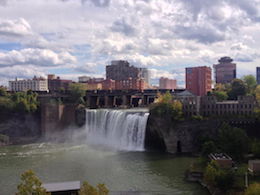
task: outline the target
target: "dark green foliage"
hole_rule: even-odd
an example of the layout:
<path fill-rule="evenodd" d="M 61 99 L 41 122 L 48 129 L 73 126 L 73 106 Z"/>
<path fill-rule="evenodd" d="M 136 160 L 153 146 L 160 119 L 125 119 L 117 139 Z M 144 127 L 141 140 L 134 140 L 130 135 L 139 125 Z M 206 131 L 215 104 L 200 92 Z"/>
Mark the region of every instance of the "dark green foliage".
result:
<path fill-rule="evenodd" d="M 0 112 L 5 112 L 3 113 L 12 112 L 14 110 L 15 104 L 10 98 L 4 97 L 0 97 Z"/>
<path fill-rule="evenodd" d="M 215 95 L 218 101 L 222 101 L 227 100 L 228 96 L 226 92 L 216 91 L 214 91 L 213 95 L 214 93 L 214 97 Z"/>
<path fill-rule="evenodd" d="M 215 176 L 215 180 L 216 186 L 217 187 L 220 189 L 225 191 L 233 187 L 235 180 L 235 175 L 234 171 L 230 168 L 226 168 L 228 169 L 220 169 L 216 172 Z"/>
<path fill-rule="evenodd" d="M 247 86 L 247 90 L 249 91 L 247 91 L 249 95 L 253 95 L 255 89 L 257 85 L 257 82 L 255 77 L 251 74 L 249 75 L 243 76 L 242 79 Z"/>
<path fill-rule="evenodd" d="M 218 131 L 217 144 L 221 151 L 226 153 L 232 156 L 235 160 L 240 161 L 244 159 L 245 154 L 249 151 L 250 147 L 250 140 L 244 130 L 235 127 L 233 128 L 229 126 L 230 125 L 224 123 Z"/>
<path fill-rule="evenodd" d="M 234 79 L 232 82 L 231 86 L 231 90 L 227 92 L 229 93 L 227 93 L 229 99 L 233 100 L 237 100 L 238 95 L 246 95 L 247 91 L 247 87 L 245 83 L 240 79 Z"/>
<path fill-rule="evenodd" d="M 4 97 L 0 97 L 0 112 L 5 112 L 3 113 L 10 112 L 29 113 L 35 113 L 38 109 L 40 107 L 40 103 L 38 102 L 37 102 L 36 98 L 38 94 L 37 93 L 30 90 L 27 93 L 23 92 L 16 92 L 10 95 L 8 95 Z"/>
<path fill-rule="evenodd" d="M 212 92 L 211 91 L 207 91 L 207 96 L 212 96 Z"/>
<path fill-rule="evenodd" d="M 7 96 L 6 90 L 2 87 L 0 87 L 0 96 Z"/>
<path fill-rule="evenodd" d="M 4 143 L 9 142 L 9 136 L 1 134 L 0 135 L 0 143 Z"/>
<path fill-rule="evenodd" d="M 158 94 L 158 98 L 156 103 L 152 104 L 149 109 L 151 114 L 154 114 L 162 116 L 163 115 L 170 115 L 173 120 L 178 120 L 176 121 L 182 120 L 182 104 L 178 101 L 176 101 L 172 102 L 172 98 L 170 93 L 168 90 L 163 96 L 160 94 Z"/>
<path fill-rule="evenodd" d="M 216 187 L 224 191 L 225 191 L 233 187 L 235 180 L 235 174 L 233 170 L 229 168 L 223 169 L 220 168 L 219 164 L 215 161 L 211 161 L 207 166 L 204 175 L 204 180 L 207 185 L 214 187 Z"/>
<path fill-rule="evenodd" d="M 205 119 L 200 115 L 192 115 L 191 118 L 192 121 L 202 121 Z"/>
<path fill-rule="evenodd" d="M 207 157 L 208 154 L 216 152 L 217 148 L 215 145 L 216 144 L 212 141 L 207 141 L 206 143 L 205 141 L 202 147 L 202 155 L 206 157 Z"/>
<path fill-rule="evenodd" d="M 71 93 L 70 100 L 71 102 L 76 103 L 77 100 L 85 95 L 84 86 L 80 83 L 76 83 L 78 84 L 70 84 L 70 95 Z"/>
<path fill-rule="evenodd" d="M 255 138 L 254 139 L 252 142 L 251 147 L 252 154 L 253 153 L 255 158 L 260 158 L 260 141 Z"/>

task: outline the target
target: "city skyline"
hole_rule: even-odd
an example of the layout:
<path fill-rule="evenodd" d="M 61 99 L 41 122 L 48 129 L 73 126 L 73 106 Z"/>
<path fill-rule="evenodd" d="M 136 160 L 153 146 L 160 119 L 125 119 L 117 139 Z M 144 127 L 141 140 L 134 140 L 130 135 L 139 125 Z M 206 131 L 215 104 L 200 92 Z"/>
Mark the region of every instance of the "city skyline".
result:
<path fill-rule="evenodd" d="M 122 1 L 108 0 L 87 0 L 75 1 L 71 0 L 35 1 L 0 0 L 0 85 L 8 85 L 8 81 L 16 77 L 26 79 L 32 78 L 34 75 L 47 77 L 48 74 L 56 74 L 62 78 L 77 81 L 78 77 L 85 75 L 92 77 L 105 77 L 105 67 L 113 60 L 127 60 L 133 66 L 151 69 L 151 83 L 159 85 L 159 77 L 166 77 L 170 79 L 176 79 L 179 87 L 185 87 L 185 67 L 207 66 L 212 68 L 222 56 L 230 56 L 237 65 L 237 78 L 250 74 L 256 75 L 256 67 L 260 66 L 259 41 L 257 36 L 260 30 L 259 24 L 260 4 L 256 1 L 231 1 L 223 0 L 209 3 L 204 0 L 200 0 L 195 4 L 190 0 L 181 1 L 137 0 Z"/>

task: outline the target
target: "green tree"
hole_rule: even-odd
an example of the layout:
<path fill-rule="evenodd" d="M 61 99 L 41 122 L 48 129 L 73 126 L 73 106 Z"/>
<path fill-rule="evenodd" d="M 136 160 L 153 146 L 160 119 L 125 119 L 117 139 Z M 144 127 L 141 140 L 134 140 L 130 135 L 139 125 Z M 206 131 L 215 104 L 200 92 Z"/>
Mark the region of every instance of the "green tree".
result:
<path fill-rule="evenodd" d="M 218 101 L 222 101 L 227 100 L 228 96 L 226 92 L 222 91 L 214 91 L 213 93 L 215 97 L 216 95 L 216 97 Z"/>
<path fill-rule="evenodd" d="M 204 180 L 207 185 L 212 187 L 215 186 L 216 182 L 215 184 L 215 175 L 217 171 L 209 162 L 208 164 L 205 171 L 204 176 Z"/>
<path fill-rule="evenodd" d="M 249 186 L 245 191 L 244 195 L 260 195 L 260 184 L 255 182 L 253 184 L 249 185 Z"/>
<path fill-rule="evenodd" d="M 79 195 L 107 195 L 109 194 L 109 190 L 106 188 L 104 184 L 100 184 L 100 182 L 97 186 L 97 189 L 91 185 L 86 182 L 84 182 L 82 187 L 81 188 L 78 192 Z"/>
<path fill-rule="evenodd" d="M 18 195 L 33 195 L 31 194 L 38 195 L 49 195 L 51 194 L 47 192 L 46 189 L 41 186 L 42 184 L 38 178 L 37 178 L 32 170 L 27 170 L 25 173 L 21 174 L 21 178 L 22 182 L 17 187 L 19 192 L 15 194 Z"/>
<path fill-rule="evenodd" d="M 218 131 L 217 142 L 217 144 L 221 151 L 226 153 L 230 155 L 238 161 L 243 160 L 246 153 L 249 151 L 250 147 L 250 140 L 244 130 L 235 127 L 233 128 L 228 125 L 229 124 L 224 123 Z"/>
<path fill-rule="evenodd" d="M 15 105 L 13 101 L 9 98 L 5 97 L 0 97 L 0 112 L 4 113 L 7 112 L 12 112 L 14 109 Z"/>
<path fill-rule="evenodd" d="M 217 147 L 216 147 L 214 142 L 212 141 L 208 141 L 204 143 L 202 147 L 202 154 L 203 156 L 207 156 L 208 154 L 213 153 L 217 150 Z"/>
<path fill-rule="evenodd" d="M 19 100 L 16 104 L 16 108 L 15 108 L 17 112 L 24 113 L 29 112 L 30 114 L 30 105 L 28 105 L 27 101 L 24 99 Z"/>
<path fill-rule="evenodd" d="M 260 85 L 258 85 L 255 89 L 255 98 L 257 101 L 259 106 L 260 102 Z"/>
<path fill-rule="evenodd" d="M 65 92 L 65 88 L 64 87 L 60 87 L 59 90 L 60 93 L 64 94 Z"/>
<path fill-rule="evenodd" d="M 246 95 L 247 91 L 247 87 L 245 83 L 240 79 L 237 79 L 237 78 L 233 80 L 231 84 L 231 90 L 227 92 L 228 98 L 233 100 L 237 100 L 238 95 Z"/>
<path fill-rule="evenodd" d="M 255 138 L 254 138 L 251 145 L 251 150 L 255 157 L 258 158 L 260 157 L 260 141 Z"/>
<path fill-rule="evenodd" d="M 255 89 L 257 85 L 257 82 L 255 77 L 251 74 L 249 75 L 243 76 L 242 79 L 247 86 L 248 92 L 250 95 L 253 95 Z"/>
<path fill-rule="evenodd" d="M 33 93 L 32 89 L 30 89 L 27 91 L 27 95 L 33 95 Z"/>
<path fill-rule="evenodd" d="M 76 103 L 77 100 L 85 95 L 84 86 L 80 83 L 71 83 L 70 86 L 70 95 L 71 93 L 70 100 L 71 102 Z"/>
<path fill-rule="evenodd" d="M 6 90 L 2 87 L 0 87 L 0 96 L 7 96 Z"/>

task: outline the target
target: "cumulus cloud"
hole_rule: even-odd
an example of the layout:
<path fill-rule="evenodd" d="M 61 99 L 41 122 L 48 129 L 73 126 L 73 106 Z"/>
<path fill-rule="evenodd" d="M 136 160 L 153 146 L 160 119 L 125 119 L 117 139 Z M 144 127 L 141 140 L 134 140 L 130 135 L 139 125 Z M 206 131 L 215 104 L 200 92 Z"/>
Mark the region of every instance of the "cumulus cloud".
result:
<path fill-rule="evenodd" d="M 6 54 L 4 53 L 0 53 L 0 66 L 5 66 L 26 65 L 47 66 L 57 66 L 75 63 L 77 61 L 75 57 L 72 56 L 67 52 L 56 53 L 50 50 L 42 49 L 37 49 L 27 48 L 29 49 L 24 49 L 20 51 L 13 50 Z"/>
<path fill-rule="evenodd" d="M 83 66 L 80 66 L 75 68 L 74 70 L 77 72 L 82 73 L 96 73 L 98 72 L 96 68 L 96 64 L 94 63 L 87 63 Z"/>
<path fill-rule="evenodd" d="M 13 21 L 11 20 L 5 20 L 0 21 L 0 36 L 5 37 L 11 37 L 9 36 L 18 37 L 22 37 L 30 35 L 34 34 L 33 33 L 30 24 L 24 19 L 23 18 L 19 18 L 19 19 Z"/>
<path fill-rule="evenodd" d="M 231 45 L 230 50 L 230 54 L 235 57 L 234 58 L 235 61 L 248 62 L 252 62 L 256 59 L 260 57 L 260 56 L 259 52 L 255 51 L 254 49 L 250 48 L 246 45 L 242 44 L 244 43 L 238 42 L 240 43 L 235 43 Z"/>
<path fill-rule="evenodd" d="M 9 0 L 0 0 L 0 5 L 4 6 L 7 5 L 7 1 Z"/>

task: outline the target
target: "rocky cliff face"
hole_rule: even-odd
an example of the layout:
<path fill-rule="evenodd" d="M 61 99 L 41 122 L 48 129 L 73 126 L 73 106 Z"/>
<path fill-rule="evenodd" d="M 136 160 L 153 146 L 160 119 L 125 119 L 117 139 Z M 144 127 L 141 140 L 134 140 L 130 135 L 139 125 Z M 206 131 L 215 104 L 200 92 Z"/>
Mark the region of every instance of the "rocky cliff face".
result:
<path fill-rule="evenodd" d="M 147 122 L 146 137 L 145 142 L 146 148 L 156 148 L 161 150 L 165 150 L 170 153 L 193 153 L 198 151 L 199 145 L 199 138 L 202 136 L 208 135 L 209 137 L 213 137 L 217 135 L 217 129 L 221 126 L 222 122 L 218 120 L 204 121 L 193 121 L 175 122 L 168 116 L 150 115 Z"/>
<path fill-rule="evenodd" d="M 0 134 L 3 134 L 9 136 L 11 142 L 14 143 L 18 142 L 27 141 L 34 139 L 40 136 L 40 116 L 38 115 L 28 114 L 24 114 L 24 115 L 16 113 L 17 114 L 0 114 Z"/>

